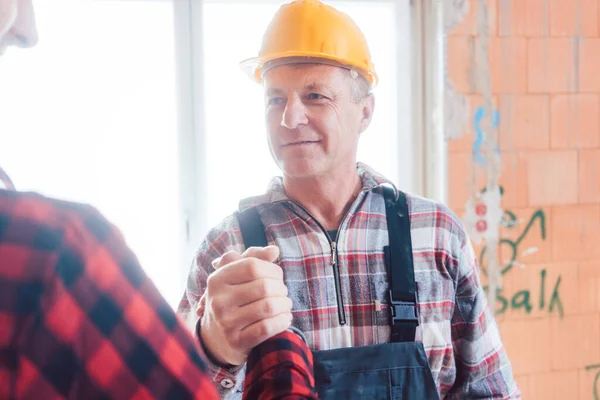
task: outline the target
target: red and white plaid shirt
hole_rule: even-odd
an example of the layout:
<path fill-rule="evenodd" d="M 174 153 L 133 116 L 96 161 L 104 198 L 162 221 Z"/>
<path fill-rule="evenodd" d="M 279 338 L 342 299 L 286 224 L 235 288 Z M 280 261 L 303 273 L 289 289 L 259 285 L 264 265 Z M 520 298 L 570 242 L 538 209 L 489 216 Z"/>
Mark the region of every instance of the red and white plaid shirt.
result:
<path fill-rule="evenodd" d="M 382 184 L 390 182 L 359 162 L 357 170 L 364 187 L 350 208 L 339 229 L 336 246 L 339 277 L 335 276 L 332 266 L 333 245 L 325 231 L 304 209 L 286 196 L 281 178 L 274 179 L 265 195 L 241 201 L 240 209 L 257 206 L 270 244 L 279 246 L 281 253 L 279 263 L 284 272 L 284 278 L 293 302 L 294 326 L 304 332 L 311 350 L 324 350 L 355 346 L 364 346 L 390 342 L 387 276 L 383 248 L 389 243 L 384 200 L 381 191 L 376 189 Z M 484 398 L 507 399 L 520 398 L 520 392 L 514 380 L 510 364 L 503 347 L 497 326 L 488 306 L 479 278 L 478 267 L 472 246 L 458 218 L 445 206 L 417 196 L 407 194 L 410 213 L 411 233 L 420 324 L 417 330 L 417 340 L 423 342 L 440 398 Z M 211 262 L 229 250 L 244 251 L 243 241 L 236 217 L 229 216 L 210 232 L 200 247 L 189 275 L 187 289 L 177 311 L 193 323 L 194 310 L 206 286 L 207 277 L 212 270 Z M 226 378 L 238 381 L 238 389 L 243 379 L 243 370 L 227 370 L 211 364 L 213 379 L 220 380 Z M 222 396 L 240 394 L 240 389 L 221 390 Z M 336 290 L 336 280 L 339 280 L 340 294 Z"/>

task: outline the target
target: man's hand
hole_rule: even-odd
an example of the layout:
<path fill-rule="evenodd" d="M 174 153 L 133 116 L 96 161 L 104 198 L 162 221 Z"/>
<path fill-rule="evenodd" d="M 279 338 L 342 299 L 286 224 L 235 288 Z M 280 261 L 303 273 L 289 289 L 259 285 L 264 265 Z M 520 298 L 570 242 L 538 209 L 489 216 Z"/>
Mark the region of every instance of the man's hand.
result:
<path fill-rule="evenodd" d="M 251 349 L 269 338 L 286 330 L 292 323 L 292 300 L 287 297 L 288 291 L 283 280 L 283 273 L 280 267 L 273 263 L 279 255 L 279 250 L 275 245 L 262 248 L 250 248 L 241 255 L 232 251 L 225 254 L 213 263 L 215 270 L 208 278 L 206 291 L 199 304 L 197 312 L 203 314 L 201 325 L 201 338 L 206 348 L 216 360 L 223 364 L 240 365 L 244 363 Z"/>

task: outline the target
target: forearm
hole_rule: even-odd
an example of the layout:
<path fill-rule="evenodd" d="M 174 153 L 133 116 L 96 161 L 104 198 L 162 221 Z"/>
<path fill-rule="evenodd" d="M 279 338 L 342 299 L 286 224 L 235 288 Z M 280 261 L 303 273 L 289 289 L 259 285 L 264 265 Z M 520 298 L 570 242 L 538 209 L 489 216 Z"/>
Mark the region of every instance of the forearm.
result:
<path fill-rule="evenodd" d="M 313 371 L 313 361 L 312 354 L 303 340 L 297 333 L 288 330 L 264 342 L 251 351 L 248 359 L 244 393 L 244 399 L 318 399 L 315 387 Z"/>
<path fill-rule="evenodd" d="M 196 326 L 193 332 L 194 338 L 199 345 L 203 357 L 208 367 L 208 373 L 219 393 L 221 399 L 225 399 L 233 393 L 239 385 L 237 383 L 244 379 L 244 370 L 245 364 L 238 366 L 228 366 L 220 364 L 210 352 L 205 345 L 200 334 L 201 320 L 197 318 Z"/>

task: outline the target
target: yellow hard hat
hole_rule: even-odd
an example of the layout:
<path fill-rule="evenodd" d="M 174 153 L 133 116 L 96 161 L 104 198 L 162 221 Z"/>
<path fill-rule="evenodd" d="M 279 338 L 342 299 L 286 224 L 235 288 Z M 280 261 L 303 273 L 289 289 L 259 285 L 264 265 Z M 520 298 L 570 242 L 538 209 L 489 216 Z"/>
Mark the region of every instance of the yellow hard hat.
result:
<path fill-rule="evenodd" d="M 258 82 L 262 82 L 262 77 L 270 63 L 285 64 L 287 59 L 292 63 L 302 61 L 320 63 L 330 63 L 355 70 L 366 78 L 373 88 L 377 83 L 378 78 L 373 65 L 366 39 L 357 24 L 346 14 L 318 0 L 295 0 L 290 3 L 283 5 L 274 16 L 263 37 L 262 45 L 258 56 L 241 62 L 242 68 L 254 79 Z"/>

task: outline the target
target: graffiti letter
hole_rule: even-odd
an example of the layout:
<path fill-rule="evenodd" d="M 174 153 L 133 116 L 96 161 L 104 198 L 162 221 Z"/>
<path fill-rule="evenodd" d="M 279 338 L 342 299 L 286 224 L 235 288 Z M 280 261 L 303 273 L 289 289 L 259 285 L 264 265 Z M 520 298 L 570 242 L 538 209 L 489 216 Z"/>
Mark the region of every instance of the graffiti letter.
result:
<path fill-rule="evenodd" d="M 512 308 L 517 309 L 521 307 L 524 307 L 527 313 L 531 313 L 532 307 L 530 301 L 530 292 L 527 290 L 522 290 L 515 294 L 512 299 Z"/>
<path fill-rule="evenodd" d="M 546 269 L 542 269 L 541 274 L 540 294 L 540 310 L 543 310 L 545 305 L 545 283 L 546 273 Z"/>
<path fill-rule="evenodd" d="M 563 308 L 559 295 L 558 290 L 560 283 L 561 279 L 560 275 L 556 282 L 550 302 L 549 309 L 549 313 L 552 313 L 555 302 L 557 305 L 560 318 L 562 318 L 564 314 L 563 309 Z"/>
<path fill-rule="evenodd" d="M 592 390 L 594 396 L 594 400 L 600 400 L 600 386 L 599 388 L 600 380 L 600 369 L 595 376 L 593 385 Z M 586 367 L 586 371 L 591 371 L 592 369 L 596 369 L 600 368 L 600 364 L 596 365 L 590 365 Z"/>
<path fill-rule="evenodd" d="M 502 296 L 501 292 L 498 292 L 496 298 L 498 303 L 498 300 L 502 305 L 500 309 L 497 309 L 496 313 L 499 315 L 505 312 L 509 304 L 507 299 Z"/>
<path fill-rule="evenodd" d="M 600 372 L 599 370 L 594 379 L 593 390 L 593 392 L 595 400 L 600 400 L 600 388 L 598 387 L 600 382 Z"/>

